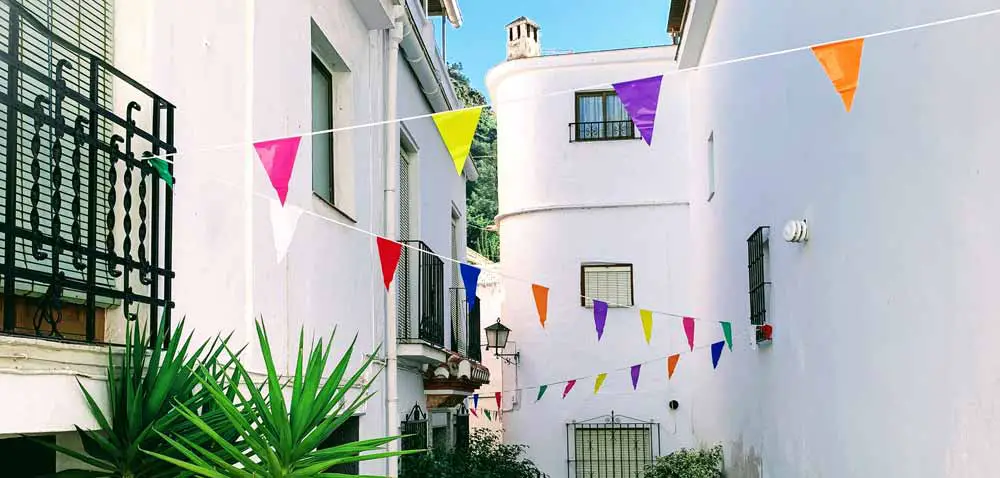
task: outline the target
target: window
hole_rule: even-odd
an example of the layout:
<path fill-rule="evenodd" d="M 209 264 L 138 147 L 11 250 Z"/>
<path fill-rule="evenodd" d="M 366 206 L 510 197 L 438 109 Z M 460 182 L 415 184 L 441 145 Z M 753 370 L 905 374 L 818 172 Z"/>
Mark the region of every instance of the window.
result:
<path fill-rule="evenodd" d="M 313 54 L 312 59 L 312 131 L 328 130 L 333 128 L 334 92 L 333 76 L 330 70 L 317 56 Z M 334 181 L 335 164 L 334 159 L 334 134 L 317 134 L 312 136 L 313 192 L 331 204 L 335 204 Z"/>
<path fill-rule="evenodd" d="M 769 260 L 768 235 L 769 226 L 760 226 L 747 238 L 748 251 L 750 322 L 757 330 L 757 341 L 761 342 L 764 338 L 760 326 L 767 324 L 767 308 L 768 290 L 770 285 L 768 264 Z"/>
<path fill-rule="evenodd" d="M 428 423 L 427 416 L 420 407 L 419 404 L 415 404 L 401 424 L 400 433 L 404 437 L 400 439 L 400 449 L 404 451 L 409 450 L 427 450 L 428 438 L 427 427 Z M 401 458 L 401 467 L 405 468 L 415 455 L 406 455 Z"/>
<path fill-rule="evenodd" d="M 433 449 L 439 451 L 446 451 L 452 449 L 450 419 L 450 414 L 446 411 L 432 410 L 431 417 L 431 439 Z"/>
<path fill-rule="evenodd" d="M 322 444 L 320 448 L 329 448 L 359 441 L 359 417 L 353 415 L 328 437 Z M 336 473 L 350 475 L 359 475 L 359 462 L 352 462 L 333 466 L 327 469 L 325 473 Z"/>
<path fill-rule="evenodd" d="M 576 478 L 629 478 L 641 476 L 646 467 L 654 461 L 659 445 L 659 425 L 655 423 L 641 422 L 623 416 L 613 415 L 567 425 L 567 447 L 569 466 L 569 476 Z M 615 421 L 597 422 L 610 418 Z"/>
<path fill-rule="evenodd" d="M 714 130 L 709 136 L 707 142 L 707 181 L 708 190 L 707 201 L 711 201 L 714 196 L 716 191 L 715 164 L 714 141 Z"/>
<path fill-rule="evenodd" d="M 575 132 L 575 141 L 630 139 L 637 137 L 633 124 L 624 106 L 613 90 L 601 92 L 576 92 L 575 121 L 571 130 Z"/>
<path fill-rule="evenodd" d="M 27 438 L 7 438 L 0 440 L 0 461 L 3 465 L 4 476 L 17 477 L 26 477 L 47 476 L 56 472 L 56 460 L 55 451 L 43 445 L 34 442 Z M 56 440 L 54 436 L 35 437 L 55 445 Z"/>
<path fill-rule="evenodd" d="M 593 298 L 609 303 L 609 307 L 627 307 L 632 306 L 634 301 L 632 264 L 583 264 L 581 268 L 581 295 L 587 298 L 581 298 L 581 305 L 585 307 L 593 307 Z"/>

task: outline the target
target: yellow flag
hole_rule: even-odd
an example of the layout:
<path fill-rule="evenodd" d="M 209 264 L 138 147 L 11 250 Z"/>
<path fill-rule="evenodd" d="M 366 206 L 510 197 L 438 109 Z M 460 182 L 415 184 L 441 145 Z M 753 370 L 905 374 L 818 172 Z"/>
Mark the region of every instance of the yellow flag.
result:
<path fill-rule="evenodd" d="M 602 373 L 598 375 L 597 376 L 595 382 L 594 390 L 594 394 L 597 394 L 599 390 L 602 386 L 607 376 L 607 373 Z"/>
<path fill-rule="evenodd" d="M 432 115 L 434 121 L 454 163 L 458 174 L 462 174 L 465 162 L 470 153 L 471 145 L 480 117 L 483 106 L 478 107 L 444 112 Z"/>
<path fill-rule="evenodd" d="M 652 326 L 652 312 L 648 310 L 641 309 L 640 313 L 644 335 L 647 343 L 650 343 L 651 338 Z"/>

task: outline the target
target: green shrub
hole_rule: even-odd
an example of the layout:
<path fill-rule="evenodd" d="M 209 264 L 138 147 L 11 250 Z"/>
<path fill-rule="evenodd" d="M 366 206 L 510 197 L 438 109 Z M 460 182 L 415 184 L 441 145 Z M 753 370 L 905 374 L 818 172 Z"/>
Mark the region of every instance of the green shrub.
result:
<path fill-rule="evenodd" d="M 523 456 L 527 446 L 504 444 L 496 433 L 485 430 L 474 430 L 470 436 L 468 448 L 464 449 L 430 451 L 424 454 L 406 457 L 402 464 L 400 478 L 536 478 L 545 477 L 532 462 Z"/>
<path fill-rule="evenodd" d="M 644 478 L 721 478 L 725 476 L 723 469 L 723 449 L 721 445 L 716 445 L 709 449 L 705 450 L 682 449 L 663 457 L 658 458 L 655 463 L 646 468 Z"/>

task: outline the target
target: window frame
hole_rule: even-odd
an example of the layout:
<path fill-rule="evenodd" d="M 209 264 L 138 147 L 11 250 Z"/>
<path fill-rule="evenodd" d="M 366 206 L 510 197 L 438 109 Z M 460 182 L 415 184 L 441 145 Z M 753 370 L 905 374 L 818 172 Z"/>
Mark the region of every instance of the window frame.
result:
<path fill-rule="evenodd" d="M 311 188 L 314 195 L 330 205 L 336 208 L 336 157 L 334 134 L 328 134 L 312 135 L 312 144 L 315 145 L 319 141 L 327 141 L 330 154 L 327 159 L 328 169 L 328 185 L 329 189 L 326 193 L 329 197 L 318 191 L 314 180 Z M 334 123 L 334 113 L 336 102 L 336 92 L 333 71 L 320 57 L 316 51 L 311 51 L 311 73 L 318 69 L 329 85 L 329 95 L 330 101 L 327 122 L 332 129 Z M 310 74 L 310 92 L 317 88 Z M 316 149 L 313 147 L 311 161 L 316 162 Z M 311 113 L 315 106 L 312 99 L 310 103 Z"/>
<path fill-rule="evenodd" d="M 634 288 L 635 276 L 634 264 L 630 263 L 612 263 L 590 262 L 580 264 L 580 285 L 581 307 L 588 308 L 593 308 L 593 301 L 588 302 L 586 290 L 587 281 L 586 280 L 586 273 L 588 268 L 592 268 L 599 267 L 603 268 L 622 267 L 627 267 L 629 275 L 628 289 L 629 295 L 629 305 L 607 303 L 609 308 L 623 308 L 634 307 L 635 303 L 635 292 Z M 597 298 L 600 300 L 607 298 Z"/>
<path fill-rule="evenodd" d="M 618 98 L 617 91 L 613 90 L 587 91 L 575 91 L 574 96 L 574 121 L 571 125 L 571 142 L 612 141 L 638 139 L 634 122 L 629 116 L 626 120 L 617 120 L 612 123 L 626 122 L 631 125 L 630 134 L 612 134 L 608 131 L 610 122 L 608 119 L 610 115 L 608 98 L 613 97 Z M 584 98 L 601 98 L 601 120 L 596 122 L 592 121 L 585 122 L 581 121 L 580 100 Z M 584 137 L 582 125 L 588 124 L 600 124 L 599 134 Z"/>

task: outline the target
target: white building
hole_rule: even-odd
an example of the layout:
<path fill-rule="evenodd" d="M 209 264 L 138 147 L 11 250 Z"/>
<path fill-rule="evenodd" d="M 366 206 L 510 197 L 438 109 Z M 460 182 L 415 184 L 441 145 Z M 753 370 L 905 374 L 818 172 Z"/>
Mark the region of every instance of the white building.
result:
<path fill-rule="evenodd" d="M 505 280 L 504 318 L 521 350 L 518 388 L 589 375 L 687 349 L 680 321 L 656 316 L 651 347 L 644 344 L 636 310 L 611 310 L 603 340 L 597 344 L 589 310 L 579 304 L 580 268 L 589 262 L 631 263 L 636 306 L 734 323 L 735 344 L 713 372 L 706 348 L 684 355 L 669 383 L 662 360 L 642 372 L 638 391 L 632 393 L 627 371 L 612 372 L 598 396 L 592 394 L 593 380 L 581 381 L 563 401 L 553 388 L 536 404 L 533 390 L 520 393 L 504 418 L 506 440 L 530 445 L 530 456 L 551 476 L 621 476 L 583 473 L 636 445 L 646 454 L 644 431 L 632 445 L 597 446 L 593 437 L 608 436 L 611 423 L 598 421 L 598 431 L 570 422 L 611 412 L 658 423 L 651 454 L 666 454 L 681 446 L 725 445 L 727 477 L 991 476 L 1000 435 L 993 411 L 1000 400 L 993 338 L 998 307 L 991 299 L 1000 257 L 987 244 L 1000 230 L 989 214 L 998 204 L 993 112 L 1000 104 L 994 85 L 1000 66 L 978 55 L 982 45 L 996 43 L 1000 19 L 993 14 L 866 39 L 857 97 L 849 114 L 809 49 L 675 74 L 671 71 L 959 17 L 993 9 L 995 2 L 972 0 L 899 4 L 885 1 L 779 2 L 762 9 L 758 3 L 706 1 L 689 4 L 676 63 L 672 47 L 518 59 L 497 66 L 486 78 L 493 102 L 498 105 L 500 216 L 504 273 L 551 286 L 547 328 L 539 328 L 530 290 L 525 284 Z M 559 129 L 576 122 L 573 91 L 610 90 L 610 83 L 665 73 L 652 148 L 637 140 L 571 143 Z M 785 242 L 782 228 L 793 219 L 808 223 L 808 242 Z M 774 326 L 774 341 L 756 347 L 751 313 Z M 722 332 L 696 327 L 696 347 L 720 340 Z M 760 254 L 766 285 L 748 277 L 748 266 Z M 766 300 L 751 307 L 750 289 L 762 284 Z M 504 101 L 534 96 L 536 101 Z"/>
<path fill-rule="evenodd" d="M 126 308 L 144 324 L 161 315 L 175 323 L 182 317 L 200 338 L 233 331 L 233 343 L 254 342 L 253 320 L 264 319 L 281 372 L 292 374 L 297 332 L 321 338 L 337 327 L 339 351 L 357 334 L 356 362 L 381 344 L 380 361 L 388 366 L 374 387 L 379 393 L 337 439 L 396 435 L 400 426 L 427 435 L 427 446 L 450 446 L 464 434 L 458 404 L 489 378 L 468 331 L 479 329 L 464 311 L 464 294 L 452 263 L 407 250 L 389 294 L 384 289 L 374 238 L 337 222 L 461 260 L 465 259 L 465 182 L 477 176 L 471 160 L 459 177 L 431 119 L 388 121 L 462 107 L 453 93 L 430 19 L 440 17 L 457 28 L 463 20 L 456 1 L 378 0 L 211 2 L 76 0 L 69 2 L 24 1 L 24 8 L 11 6 L 13 0 L 0 3 L 0 21 L 7 29 L 15 21 L 22 36 L 21 72 L 31 68 L 47 81 L 23 72 L 18 82 L 3 81 L 16 89 L 22 112 L 14 116 L 22 149 L 6 150 L 4 165 L 17 164 L 18 187 L 5 189 L 16 201 L 5 201 L 4 227 L 21 227 L 16 244 L 4 244 L 5 310 L 0 346 L 0 462 L 14 455 L 34 467 L 22 473 L 62 470 L 71 464 L 15 438 L 21 434 L 50 435 L 60 444 L 75 443 L 74 425 L 95 428 L 76 383 L 78 379 L 103 400 L 107 347 L 91 344 L 122 341 Z M 366 126 L 302 139 L 285 209 L 304 209 L 285 257 L 276 257 L 272 226 L 275 194 L 250 143 L 257 140 L 364 124 Z M 60 167 L 54 167 L 51 132 L 41 129 L 40 173 L 33 173 L 31 105 L 37 94 L 74 99 L 42 113 L 71 126 L 78 115 L 98 121 L 97 138 L 103 145 L 91 171 L 88 146 L 81 146 L 82 160 L 75 164 L 73 136 L 64 132 Z M 175 150 L 173 194 L 134 161 L 107 158 L 115 146 L 136 156 Z M 57 226 L 66 244 L 77 240 L 89 249 L 79 257 L 51 248 Z M 395 459 L 362 463 L 360 473 L 396 475 Z M 252 372 L 264 370 L 255 345 L 248 348 L 245 360 Z M 69 93 L 58 95 L 55 70 L 61 59 Z M 106 241 L 112 242 L 119 276 L 108 271 Z M 93 107 L 77 102 L 74 96 L 94 99 Z M 98 68 L 92 92 L 90 66 Z M 34 256 L 33 242 L 46 257 Z M 71 231 L 79 221 L 82 235 Z M 37 183 L 40 199 L 31 198 Z"/>

